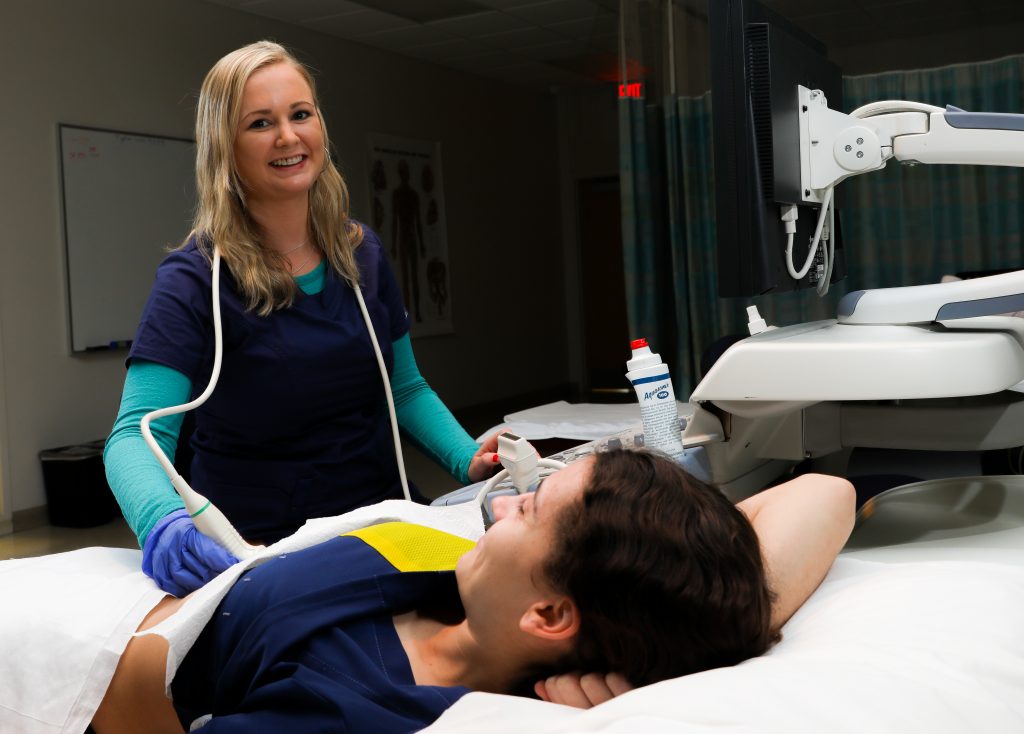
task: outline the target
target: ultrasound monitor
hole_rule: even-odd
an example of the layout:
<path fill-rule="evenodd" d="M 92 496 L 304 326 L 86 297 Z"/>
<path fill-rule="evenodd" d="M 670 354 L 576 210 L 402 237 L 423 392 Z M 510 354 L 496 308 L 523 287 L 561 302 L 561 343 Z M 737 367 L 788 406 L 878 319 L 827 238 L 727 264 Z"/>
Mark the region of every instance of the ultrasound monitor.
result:
<path fill-rule="evenodd" d="M 708 3 L 711 49 L 711 83 L 719 293 L 720 297 L 748 297 L 818 286 L 825 272 L 822 260 L 824 247 L 819 246 L 815 261 L 805 276 L 797 280 L 790 276 L 786 263 L 787 236 L 780 216 L 783 205 L 796 205 L 798 216 L 793 243 L 792 261 L 805 263 L 821 205 L 804 201 L 800 178 L 798 85 L 824 92 L 830 108 L 842 110 L 842 79 L 839 67 L 828 60 L 825 47 L 811 36 L 755 0 L 713 0 Z M 830 282 L 841 280 L 846 273 L 838 211 L 833 232 L 835 252 Z"/>

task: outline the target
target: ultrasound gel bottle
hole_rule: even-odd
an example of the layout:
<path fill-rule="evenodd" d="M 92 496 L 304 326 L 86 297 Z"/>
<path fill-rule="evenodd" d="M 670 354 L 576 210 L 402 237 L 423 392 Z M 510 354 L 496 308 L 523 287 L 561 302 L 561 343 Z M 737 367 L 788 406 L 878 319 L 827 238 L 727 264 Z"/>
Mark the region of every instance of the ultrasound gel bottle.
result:
<path fill-rule="evenodd" d="M 652 352 L 646 339 L 640 338 L 631 342 L 632 358 L 628 360 L 626 377 L 634 387 L 641 409 L 645 446 L 665 453 L 679 460 L 683 455 L 684 451 L 680 435 L 678 407 L 668 369 L 658 354 Z"/>

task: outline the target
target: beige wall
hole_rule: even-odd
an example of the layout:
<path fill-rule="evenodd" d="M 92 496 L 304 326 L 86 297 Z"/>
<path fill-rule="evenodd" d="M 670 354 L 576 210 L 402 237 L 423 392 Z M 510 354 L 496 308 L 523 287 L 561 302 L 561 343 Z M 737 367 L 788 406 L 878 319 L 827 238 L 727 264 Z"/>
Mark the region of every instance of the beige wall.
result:
<path fill-rule="evenodd" d="M 561 264 L 563 260 L 556 104 L 553 96 L 440 68 L 194 0 L 7 0 L 0 8 L 0 82 L 6 173 L 0 180 L 0 450 L 0 478 L 9 498 L 1 513 L 40 506 L 45 500 L 37 454 L 42 449 L 105 436 L 116 412 L 123 376 L 123 353 L 69 356 L 57 152 L 58 122 L 170 136 L 191 136 L 194 96 L 208 66 L 226 51 L 261 37 L 272 37 L 293 47 L 318 70 L 326 117 L 352 191 L 355 216 L 367 212 L 365 135 L 374 132 L 441 141 L 448 226 L 454 335 L 416 340 L 415 347 L 421 370 L 446 402 L 457 408 L 564 384 L 568 380 Z M 513 327 L 504 328 L 495 314 L 498 305 L 518 311 Z M 525 340 L 542 330 L 547 337 L 541 355 Z"/>
<path fill-rule="evenodd" d="M 9 473 L 4 448 L 7 444 L 7 415 L 3 408 L 5 401 L 3 390 L 4 380 L 4 349 L 2 319 L 0 317 L 0 536 L 12 531 L 12 511 L 10 494 L 7 489 L 9 485 L 8 480 Z"/>

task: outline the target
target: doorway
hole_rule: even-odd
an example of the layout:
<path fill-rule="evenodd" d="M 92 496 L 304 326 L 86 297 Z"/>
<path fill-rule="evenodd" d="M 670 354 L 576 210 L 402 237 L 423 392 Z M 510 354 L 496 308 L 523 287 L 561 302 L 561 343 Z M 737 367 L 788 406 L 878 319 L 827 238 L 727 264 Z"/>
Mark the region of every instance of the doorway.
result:
<path fill-rule="evenodd" d="M 627 402 L 633 399 L 624 375 L 626 361 L 630 354 L 623 263 L 620 186 L 618 177 L 602 177 L 579 180 L 577 187 L 577 228 L 580 246 L 581 297 L 584 359 L 584 400 L 588 402 Z"/>

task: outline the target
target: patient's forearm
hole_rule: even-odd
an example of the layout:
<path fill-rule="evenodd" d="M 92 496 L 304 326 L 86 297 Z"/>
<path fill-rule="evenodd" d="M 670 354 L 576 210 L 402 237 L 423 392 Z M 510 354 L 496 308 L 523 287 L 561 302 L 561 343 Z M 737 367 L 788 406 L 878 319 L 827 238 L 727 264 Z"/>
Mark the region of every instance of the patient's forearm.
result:
<path fill-rule="evenodd" d="M 184 734 L 171 702 L 165 694 L 165 678 L 168 644 L 164 638 L 155 634 L 132 638 L 121 657 L 103 700 L 91 723 L 97 734 L 126 734 L 145 731 L 149 734 Z M 173 614 L 186 600 L 166 597 L 151 611 L 139 626 L 138 631 L 149 629 Z"/>
<path fill-rule="evenodd" d="M 760 540 L 770 585 L 775 595 L 772 612 L 772 626 L 776 631 L 789 619 L 819 585 L 853 528 L 855 509 L 855 495 L 852 485 L 844 479 L 828 475 L 808 474 L 769 489 L 743 501 L 737 505 L 749 518 Z"/>

